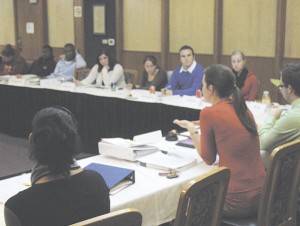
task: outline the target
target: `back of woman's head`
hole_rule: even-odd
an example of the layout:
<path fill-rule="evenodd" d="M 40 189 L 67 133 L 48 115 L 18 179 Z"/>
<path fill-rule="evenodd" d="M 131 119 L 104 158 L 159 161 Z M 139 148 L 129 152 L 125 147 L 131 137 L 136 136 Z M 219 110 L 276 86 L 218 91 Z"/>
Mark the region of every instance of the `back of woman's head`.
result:
<path fill-rule="evenodd" d="M 211 85 L 215 88 L 214 89 L 219 97 L 220 98 L 229 98 L 233 93 L 235 89 L 235 77 L 231 69 L 225 66 L 220 64 L 216 64 L 209 67 L 205 70 L 205 79 L 207 86 Z"/>
<path fill-rule="evenodd" d="M 62 107 L 47 107 L 37 112 L 34 117 L 32 121 L 32 133 L 30 138 L 31 152 L 31 158 L 35 160 L 40 164 L 48 166 L 49 170 L 54 173 L 60 173 L 68 171 L 73 161 L 73 157 L 78 147 L 79 142 L 77 128 L 77 124 L 75 118 L 70 111 Z"/>
<path fill-rule="evenodd" d="M 239 89 L 236 85 L 235 75 L 233 73 L 231 69 L 226 66 L 220 64 L 216 64 L 209 67 L 205 70 L 205 76 L 204 78 L 207 86 L 212 85 L 215 91 L 217 96 L 222 99 L 226 99 L 230 100 L 233 104 L 233 106 L 238 117 L 241 122 L 248 131 L 254 135 L 257 135 L 257 131 L 256 124 L 250 116 L 245 102 L 242 94 Z"/>

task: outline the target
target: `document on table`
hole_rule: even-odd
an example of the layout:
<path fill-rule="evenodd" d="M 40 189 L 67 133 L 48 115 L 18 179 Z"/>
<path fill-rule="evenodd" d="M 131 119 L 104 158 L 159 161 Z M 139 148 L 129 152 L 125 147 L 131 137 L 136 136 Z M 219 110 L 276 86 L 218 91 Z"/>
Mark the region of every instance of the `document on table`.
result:
<path fill-rule="evenodd" d="M 163 170 L 170 171 L 170 170 L 181 171 L 190 167 L 196 164 L 197 160 L 194 158 L 185 158 L 175 153 L 167 153 L 157 152 L 140 158 L 138 158 L 138 162 L 139 161 L 141 166 Z"/>

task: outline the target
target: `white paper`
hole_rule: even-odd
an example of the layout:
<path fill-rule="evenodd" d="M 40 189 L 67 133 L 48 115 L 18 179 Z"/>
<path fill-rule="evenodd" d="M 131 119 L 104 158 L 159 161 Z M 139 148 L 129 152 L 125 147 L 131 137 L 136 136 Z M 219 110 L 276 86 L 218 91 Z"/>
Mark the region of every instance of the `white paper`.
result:
<path fill-rule="evenodd" d="M 162 138 L 162 134 L 161 130 L 156 130 L 158 131 L 155 131 L 139 135 L 137 135 L 133 137 L 133 141 L 143 144 L 148 144 L 155 143 L 161 141 Z"/>

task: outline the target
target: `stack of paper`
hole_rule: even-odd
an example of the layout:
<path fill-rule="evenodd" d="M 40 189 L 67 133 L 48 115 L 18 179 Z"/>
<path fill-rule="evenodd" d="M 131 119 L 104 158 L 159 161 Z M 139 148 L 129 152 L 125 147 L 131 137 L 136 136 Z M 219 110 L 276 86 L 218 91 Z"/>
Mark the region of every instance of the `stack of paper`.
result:
<path fill-rule="evenodd" d="M 152 132 L 140 135 L 134 137 L 134 140 L 125 139 L 121 138 L 103 138 L 98 144 L 99 152 L 100 154 L 118 158 L 132 161 L 136 161 L 139 157 L 143 156 L 159 151 L 158 147 L 150 145 L 148 145 L 162 139 L 161 130 Z"/>
<path fill-rule="evenodd" d="M 122 159 L 133 161 L 134 161 L 139 157 L 158 151 L 158 148 L 154 146 L 148 145 L 141 145 L 133 141 L 127 139 L 119 138 L 111 138 L 109 139 L 102 139 L 98 144 L 99 152 L 100 154 Z"/>
<path fill-rule="evenodd" d="M 172 170 L 177 171 L 181 171 L 186 169 L 196 164 L 197 160 L 194 158 L 185 158 L 175 153 L 166 153 L 159 152 L 139 158 L 138 161 L 139 161 L 141 166 L 152 168 L 157 168 L 155 169 L 170 171 Z"/>

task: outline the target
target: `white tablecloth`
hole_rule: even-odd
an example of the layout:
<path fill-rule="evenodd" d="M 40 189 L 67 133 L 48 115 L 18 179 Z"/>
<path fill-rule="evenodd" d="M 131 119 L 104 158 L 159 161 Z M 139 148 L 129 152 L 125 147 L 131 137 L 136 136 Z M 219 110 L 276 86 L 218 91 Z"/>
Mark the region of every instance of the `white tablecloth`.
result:
<path fill-rule="evenodd" d="M 135 170 L 135 176 L 136 182 L 118 193 L 110 196 L 111 202 L 111 211 L 117 210 L 129 207 L 136 208 L 141 211 L 143 218 L 143 226 L 155 226 L 169 221 L 175 218 L 176 211 L 180 193 L 184 185 L 189 181 L 210 171 L 217 166 L 209 166 L 202 162 L 195 149 L 186 148 L 175 145 L 176 142 L 168 142 L 166 141 L 159 145 L 170 152 L 175 152 L 180 155 L 190 157 L 195 157 L 198 162 L 196 165 L 179 173 L 179 177 L 174 179 L 167 179 L 166 177 L 157 175 L 161 171 L 154 169 L 141 166 L 138 163 L 106 157 L 101 155 L 88 158 L 79 161 L 79 164 L 83 167 L 92 162 L 118 166 Z M 7 179 L 0 181 L 0 209 L 1 213 L 0 218 L 0 225 L 4 225 L 3 204 L 9 197 L 15 194 L 19 191 L 28 188 L 24 184 L 28 184 L 30 175 L 28 174 Z"/>

